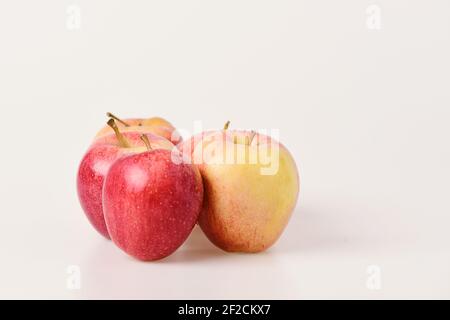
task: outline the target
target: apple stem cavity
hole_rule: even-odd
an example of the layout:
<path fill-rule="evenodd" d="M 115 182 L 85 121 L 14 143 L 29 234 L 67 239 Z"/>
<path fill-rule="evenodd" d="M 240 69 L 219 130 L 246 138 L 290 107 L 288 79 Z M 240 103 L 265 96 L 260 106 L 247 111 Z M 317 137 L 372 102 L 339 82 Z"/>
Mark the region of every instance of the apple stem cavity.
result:
<path fill-rule="evenodd" d="M 114 131 L 115 134 L 118 140 L 121 147 L 125 148 L 129 148 L 130 146 L 127 140 L 120 131 L 114 119 L 112 117 L 107 123 Z"/>
<path fill-rule="evenodd" d="M 117 121 L 123 124 L 124 126 L 129 127 L 130 125 L 124 121 L 113 114 L 109 112 L 106 113 L 107 117 L 108 117 Z"/>
<path fill-rule="evenodd" d="M 151 144 L 147 135 L 143 134 L 140 137 L 141 139 L 144 143 L 148 151 L 151 151 L 152 149 Z"/>

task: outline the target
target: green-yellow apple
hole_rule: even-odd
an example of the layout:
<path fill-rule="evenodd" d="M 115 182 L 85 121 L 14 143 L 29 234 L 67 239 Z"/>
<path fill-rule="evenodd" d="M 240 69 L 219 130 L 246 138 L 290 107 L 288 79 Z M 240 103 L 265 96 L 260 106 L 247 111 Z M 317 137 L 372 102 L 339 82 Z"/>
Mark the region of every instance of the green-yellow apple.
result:
<path fill-rule="evenodd" d="M 299 176 L 294 159 L 285 147 L 270 137 L 252 132 L 242 131 L 227 131 L 226 130 L 206 133 L 200 136 L 200 142 L 193 143 L 192 161 L 197 164 L 204 182 L 204 205 L 198 223 L 206 235 L 215 245 L 224 250 L 232 252 L 257 252 L 264 251 L 276 242 L 287 224 L 297 202 L 299 191 Z"/>

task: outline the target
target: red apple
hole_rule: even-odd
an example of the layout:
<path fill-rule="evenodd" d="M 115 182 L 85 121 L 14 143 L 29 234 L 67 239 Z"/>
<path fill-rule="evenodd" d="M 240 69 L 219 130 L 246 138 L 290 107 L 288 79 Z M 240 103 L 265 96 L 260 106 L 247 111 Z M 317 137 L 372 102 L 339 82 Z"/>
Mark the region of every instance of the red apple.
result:
<path fill-rule="evenodd" d="M 123 157 L 117 160 L 111 167 L 106 177 L 103 190 L 103 205 L 107 227 L 112 240 L 120 248 L 128 254 L 140 260 L 148 261 L 161 259 L 173 253 L 188 237 L 196 223 L 202 206 L 203 198 L 203 186 L 200 174 L 194 165 L 182 163 L 182 160 L 173 162 L 174 152 L 160 149 Z M 182 156 L 178 152 L 178 157 Z"/>
<path fill-rule="evenodd" d="M 84 156 L 80 164 L 77 177 L 77 187 L 80 203 L 88 219 L 97 231 L 105 237 L 110 238 L 104 219 L 102 204 L 102 191 L 104 179 L 112 163 L 122 156 L 132 153 L 136 153 L 148 151 L 140 137 L 143 133 L 133 132 L 129 132 L 121 133 L 113 120 L 108 121 L 115 133 L 98 138 L 91 146 Z M 162 148 L 170 150 L 174 147 L 171 142 L 161 137 L 148 133 L 147 136 L 151 144 L 153 149 Z"/>

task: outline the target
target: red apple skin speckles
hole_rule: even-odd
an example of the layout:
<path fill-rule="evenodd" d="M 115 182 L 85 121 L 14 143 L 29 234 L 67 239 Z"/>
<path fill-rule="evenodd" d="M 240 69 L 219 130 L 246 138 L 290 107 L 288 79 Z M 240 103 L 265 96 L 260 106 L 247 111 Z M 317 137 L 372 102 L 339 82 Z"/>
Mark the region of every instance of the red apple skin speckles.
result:
<path fill-rule="evenodd" d="M 77 190 L 80 203 L 88 219 L 94 228 L 102 235 L 106 238 L 110 239 L 104 218 L 102 204 L 102 191 L 104 178 L 112 163 L 119 157 L 120 149 L 111 145 L 99 145 L 89 149 L 82 159 L 77 176 Z"/>
<path fill-rule="evenodd" d="M 103 206 L 107 227 L 112 240 L 117 246 L 130 255 L 140 260 L 148 261 L 161 259 L 173 253 L 188 237 L 196 223 L 202 206 L 203 198 L 203 188 L 202 179 L 197 167 L 187 164 L 174 164 L 171 152 L 166 150 L 152 150 L 144 153 L 122 157 L 112 165 L 106 177 L 103 190 Z"/>
<path fill-rule="evenodd" d="M 110 238 L 104 218 L 102 202 L 102 192 L 104 179 L 111 165 L 119 158 L 130 153 L 141 152 L 145 150 L 138 150 L 131 148 L 121 148 L 118 144 L 117 137 L 113 134 L 109 134 L 96 140 L 91 146 L 84 156 L 79 166 L 77 178 L 77 188 L 79 200 L 82 208 L 93 227 L 103 236 L 108 239 Z M 169 150 L 175 147 L 171 142 L 164 138 L 148 133 L 146 134 L 154 149 L 161 148 Z M 131 132 L 127 132 L 123 134 L 133 146 L 145 148 L 142 140 L 140 139 L 141 133 Z"/>

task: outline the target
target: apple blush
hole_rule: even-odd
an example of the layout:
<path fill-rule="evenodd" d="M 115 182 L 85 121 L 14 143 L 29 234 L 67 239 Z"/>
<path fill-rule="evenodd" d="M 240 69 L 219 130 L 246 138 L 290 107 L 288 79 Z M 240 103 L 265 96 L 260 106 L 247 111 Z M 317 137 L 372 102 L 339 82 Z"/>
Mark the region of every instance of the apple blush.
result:
<path fill-rule="evenodd" d="M 206 132 L 188 140 L 179 146 L 183 153 L 184 158 L 196 164 L 202 176 L 205 194 L 202 212 L 199 217 L 198 224 L 210 241 L 218 247 L 229 252 L 235 252 L 254 253 L 266 250 L 274 244 L 281 235 L 287 224 L 295 208 L 298 199 L 300 183 L 299 176 L 296 164 L 291 154 L 282 144 L 270 137 L 251 131 L 228 130 L 229 121 L 222 130 L 214 132 Z"/>

